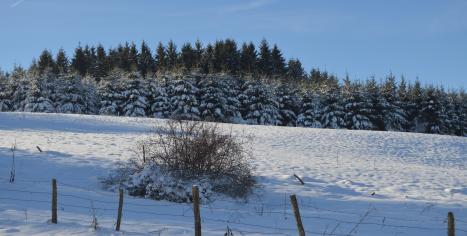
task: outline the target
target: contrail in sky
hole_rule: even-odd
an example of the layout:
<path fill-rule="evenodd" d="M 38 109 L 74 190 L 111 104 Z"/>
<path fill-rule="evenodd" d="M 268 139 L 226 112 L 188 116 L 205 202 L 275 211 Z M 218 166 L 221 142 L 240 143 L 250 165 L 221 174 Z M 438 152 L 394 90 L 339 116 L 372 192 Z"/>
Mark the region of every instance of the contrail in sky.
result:
<path fill-rule="evenodd" d="M 15 8 L 16 7 L 25 1 L 26 0 L 20 0 L 10 5 L 11 8 Z"/>

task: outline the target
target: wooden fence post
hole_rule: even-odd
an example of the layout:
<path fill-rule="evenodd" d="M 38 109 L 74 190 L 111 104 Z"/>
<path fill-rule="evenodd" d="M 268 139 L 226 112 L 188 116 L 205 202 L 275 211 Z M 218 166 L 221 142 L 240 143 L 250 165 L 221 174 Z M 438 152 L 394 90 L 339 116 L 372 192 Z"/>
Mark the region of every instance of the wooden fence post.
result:
<path fill-rule="evenodd" d="M 195 236 L 201 236 L 201 226 L 200 209 L 200 205 L 199 207 L 200 202 L 199 195 L 199 191 L 198 186 L 194 185 L 192 188 L 193 202 L 194 223 L 195 223 Z"/>
<path fill-rule="evenodd" d="M 53 179 L 52 180 L 52 214 L 51 223 L 56 224 L 57 224 L 57 183 L 55 178 Z"/>
<path fill-rule="evenodd" d="M 145 147 L 143 144 L 142 148 L 143 154 L 143 163 L 146 163 Z"/>
<path fill-rule="evenodd" d="M 118 213 L 116 225 L 116 231 L 120 231 L 120 227 L 122 218 L 123 200 L 123 191 L 121 188 L 119 191 L 119 202 Z"/>
<path fill-rule="evenodd" d="M 292 205 L 295 217 L 298 230 L 299 236 L 305 236 L 305 233 L 301 219 L 301 218 L 297 201 L 296 196 L 297 195 L 294 194 L 290 195 L 291 205 Z"/>
<path fill-rule="evenodd" d="M 455 236 L 455 221 L 454 216 L 452 212 L 449 212 L 448 215 L 448 221 L 447 219 L 448 227 L 448 236 Z"/>

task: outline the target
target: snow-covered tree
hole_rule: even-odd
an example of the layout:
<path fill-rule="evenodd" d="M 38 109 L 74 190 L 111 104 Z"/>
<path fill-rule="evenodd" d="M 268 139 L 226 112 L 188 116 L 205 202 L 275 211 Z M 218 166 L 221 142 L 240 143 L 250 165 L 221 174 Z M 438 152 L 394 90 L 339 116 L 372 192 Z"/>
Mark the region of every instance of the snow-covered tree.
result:
<path fill-rule="evenodd" d="M 297 118 L 297 126 L 306 127 L 318 128 L 322 128 L 321 120 L 322 114 L 322 106 L 319 95 L 315 92 L 308 91 L 303 95 L 302 104 L 299 114 Z"/>
<path fill-rule="evenodd" d="M 423 95 L 423 99 L 421 105 L 421 112 L 418 118 L 418 127 L 417 131 L 429 133 L 440 134 L 445 130 L 445 123 L 446 117 L 444 108 L 441 102 L 442 92 L 441 90 L 430 86 L 425 91 Z"/>
<path fill-rule="evenodd" d="M 171 115 L 171 110 L 172 112 L 171 105 L 169 95 L 167 94 L 166 87 L 166 82 L 161 80 L 156 80 L 150 81 L 149 91 L 150 89 L 149 95 L 150 93 L 149 98 L 150 109 L 149 114 L 152 116 L 159 118 L 169 118 Z"/>
<path fill-rule="evenodd" d="M 243 118 L 250 124 L 272 125 L 276 125 L 280 124 L 281 117 L 279 111 L 279 104 L 272 88 L 261 83 L 257 81 L 246 81 L 242 87 L 242 92 L 239 96 L 239 101 L 241 102 L 242 106 L 241 110 Z"/>
<path fill-rule="evenodd" d="M 80 77 L 76 76 L 67 76 L 61 78 L 57 80 L 55 85 L 57 88 L 55 93 L 56 99 L 55 103 L 57 112 L 64 113 L 84 114 L 89 112 L 88 111 L 86 92 L 84 86 L 82 85 Z"/>
<path fill-rule="evenodd" d="M 55 109 L 53 103 L 49 98 L 49 94 L 47 90 L 46 92 L 45 80 L 47 80 L 43 77 L 35 77 L 31 78 L 29 88 L 26 93 L 26 98 L 22 103 L 23 111 L 30 112 L 49 112 L 47 113 L 55 112 Z"/>
<path fill-rule="evenodd" d="M 350 129 L 363 130 L 370 130 L 374 128 L 373 124 L 370 120 L 369 116 L 371 113 L 371 105 L 365 95 L 363 87 L 360 83 L 352 83 L 349 79 L 345 79 L 342 94 L 343 103 L 345 116 L 344 117 L 346 128 Z"/>
<path fill-rule="evenodd" d="M 122 110 L 121 106 L 125 97 L 123 95 L 122 90 L 123 90 L 121 81 L 119 73 L 112 72 L 112 74 L 104 78 L 100 81 L 98 89 L 98 93 L 100 96 L 99 114 L 108 115 L 115 115 L 119 116 L 123 114 L 123 110 Z"/>
<path fill-rule="evenodd" d="M 142 117 L 146 116 L 146 111 L 148 107 L 147 97 L 149 93 L 146 91 L 146 87 L 147 81 L 140 79 L 137 76 L 131 75 L 127 78 L 123 79 L 122 101 L 121 105 L 122 111 L 124 116 L 137 117 Z"/>
<path fill-rule="evenodd" d="M 11 99 L 12 95 L 10 84 L 6 77 L 4 76 L 0 73 L 0 112 L 5 111 L 10 111 L 10 110 L 12 107 L 12 103 Z"/>
<path fill-rule="evenodd" d="M 280 120 L 280 124 L 284 126 L 296 126 L 297 116 L 300 111 L 301 106 L 301 102 L 298 89 L 295 86 L 284 83 L 277 88 L 277 96 L 279 104 Z"/>
<path fill-rule="evenodd" d="M 345 128 L 344 114 L 344 109 L 342 105 L 341 94 L 337 86 L 332 86 L 327 89 L 323 91 L 322 99 L 322 105 L 323 107 L 322 112 L 321 123 L 324 128 L 329 128 L 336 129 Z"/>
<path fill-rule="evenodd" d="M 378 101 L 382 102 L 381 106 L 383 110 L 384 130 L 393 131 L 404 131 L 407 123 L 406 114 L 402 107 L 401 101 L 398 93 L 397 92 L 397 86 L 395 81 L 395 77 L 391 75 L 386 80 L 382 85 L 380 90 L 381 94 L 381 99 Z"/>
<path fill-rule="evenodd" d="M 208 77 L 201 80 L 198 86 L 199 88 L 199 99 L 200 105 L 199 107 L 202 120 L 215 121 L 219 121 L 223 122 L 226 121 L 225 112 L 227 109 L 227 97 L 223 89 L 227 86 L 218 78 Z"/>
<path fill-rule="evenodd" d="M 193 80 L 189 78 L 179 78 L 175 79 L 169 80 L 168 93 L 170 98 L 171 104 L 172 110 L 173 108 L 172 116 L 179 119 L 194 120 L 200 120 L 199 103 L 197 99 L 198 88 L 193 84 L 195 84 Z"/>

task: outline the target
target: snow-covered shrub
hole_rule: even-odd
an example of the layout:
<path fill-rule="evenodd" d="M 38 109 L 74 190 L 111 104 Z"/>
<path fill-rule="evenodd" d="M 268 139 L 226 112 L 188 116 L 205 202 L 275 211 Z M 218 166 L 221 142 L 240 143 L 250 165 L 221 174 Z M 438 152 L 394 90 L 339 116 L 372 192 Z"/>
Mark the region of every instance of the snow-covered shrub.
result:
<path fill-rule="evenodd" d="M 192 121 L 168 120 L 164 126 L 157 128 L 154 136 L 145 141 L 145 145 L 147 152 L 147 161 L 143 163 L 134 160 L 121 168 L 108 178 L 104 180 L 104 184 L 109 187 L 120 187 L 125 189 L 132 195 L 145 197 L 160 200 L 165 200 L 177 202 L 192 202 L 191 188 L 194 184 L 199 186 L 202 201 L 211 201 L 213 195 L 217 193 L 236 198 L 245 198 L 250 194 L 255 184 L 255 180 L 252 174 L 252 168 L 249 163 L 250 157 L 249 152 L 245 149 L 244 142 L 235 138 L 229 134 L 223 134 L 216 124 Z"/>

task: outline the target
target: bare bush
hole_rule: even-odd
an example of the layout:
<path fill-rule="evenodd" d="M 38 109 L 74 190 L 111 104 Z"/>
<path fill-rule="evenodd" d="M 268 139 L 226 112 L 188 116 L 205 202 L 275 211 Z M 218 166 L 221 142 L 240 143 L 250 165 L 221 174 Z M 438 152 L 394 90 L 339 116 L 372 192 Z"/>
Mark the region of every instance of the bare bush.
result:
<path fill-rule="evenodd" d="M 145 148 L 145 161 L 138 161 L 133 159 L 119 168 L 108 177 L 102 180 L 104 187 L 114 189 L 123 188 L 127 190 L 130 195 L 139 196 L 161 200 L 167 200 L 177 202 L 192 202 L 191 186 L 196 183 L 200 188 L 201 202 L 211 201 L 214 192 L 237 198 L 246 198 L 251 192 L 256 183 L 250 163 L 251 155 L 247 148 L 248 138 L 242 139 L 234 137 L 231 133 L 225 132 L 216 123 L 205 123 L 197 121 L 167 120 L 165 124 L 155 129 L 154 135 L 141 143 Z"/>
<path fill-rule="evenodd" d="M 155 163 L 162 168 L 178 178 L 191 180 L 202 177 L 225 182 L 225 184 L 216 184 L 214 191 L 225 193 L 232 196 L 243 196 L 247 194 L 255 183 L 252 173 L 252 168 L 249 163 L 251 158 L 250 154 L 245 148 L 245 140 L 236 139 L 231 133 L 226 134 L 222 132 L 218 125 L 214 123 L 205 123 L 196 121 L 174 120 L 168 120 L 165 125 L 157 128 L 154 136 L 147 141 L 148 153 L 149 160 Z"/>

